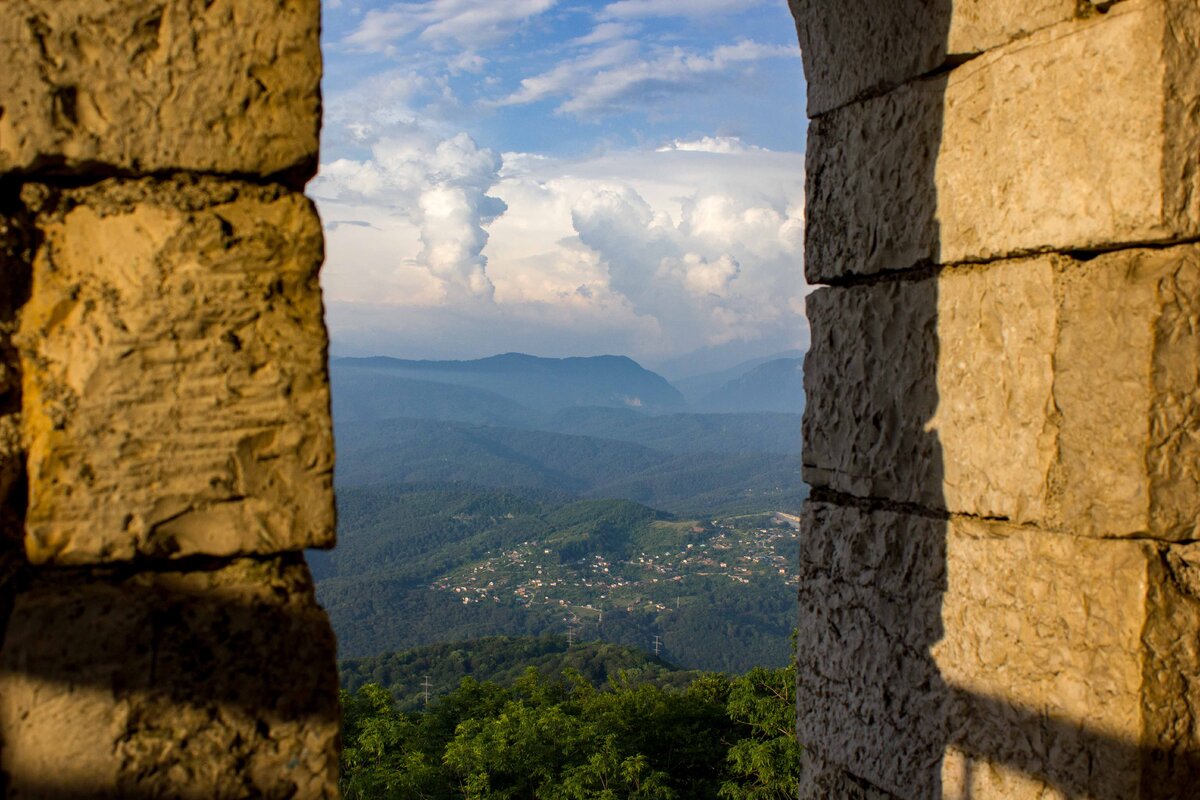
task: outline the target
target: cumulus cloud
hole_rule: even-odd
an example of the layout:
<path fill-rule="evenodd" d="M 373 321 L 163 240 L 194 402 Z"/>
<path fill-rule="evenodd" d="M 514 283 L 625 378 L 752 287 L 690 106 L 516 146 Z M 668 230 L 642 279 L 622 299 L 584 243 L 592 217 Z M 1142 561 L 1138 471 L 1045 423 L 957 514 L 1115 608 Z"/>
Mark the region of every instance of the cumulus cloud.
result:
<path fill-rule="evenodd" d="M 326 164 L 316 185 L 330 243 L 330 259 L 323 278 L 330 300 L 332 331 L 345 352 L 387 351 L 415 355 L 457 357 L 493 350 L 528 350 L 549 354 L 623 352 L 650 362 L 707 347 L 757 342 L 765 352 L 804 345 L 802 258 L 803 156 L 731 144 L 724 153 L 684 149 L 629 151 L 567 161 L 526 153 L 505 153 L 502 165 L 464 136 L 436 140 L 416 135 L 403 140 L 378 142 L 369 160 Z"/>
<path fill-rule="evenodd" d="M 494 188 L 511 209 L 494 227 L 490 248 L 498 299 L 514 302 L 570 302 L 588 305 L 589 297 L 623 309 L 621 319 L 637 318 L 640 328 L 657 330 L 652 340 L 631 343 L 629 352 L 676 353 L 735 341 L 772 340 L 782 349 L 798 344 L 804 335 L 802 261 L 802 155 L 735 146 L 730 139 L 727 152 L 717 153 L 681 149 L 618 153 L 580 161 L 564 162 L 505 153 L 504 179 Z"/>
<path fill-rule="evenodd" d="M 678 47 L 660 49 L 647 57 L 640 56 L 639 42 L 619 39 L 584 54 L 560 63 L 550 70 L 522 80 L 519 89 L 499 101 L 497 105 L 520 105 L 558 96 L 565 98 L 556 111 L 580 115 L 617 112 L 658 100 L 669 95 L 693 91 L 707 78 L 743 65 L 769 58 L 794 58 L 798 56 L 797 48 L 790 46 L 766 44 L 748 40 L 716 47 L 705 53 Z"/>
<path fill-rule="evenodd" d="M 502 201 L 486 193 L 498 179 L 501 160 L 493 151 L 479 148 L 465 133 L 443 138 L 414 125 L 391 131 L 371 144 L 371 157 L 360 160 L 344 158 L 323 164 L 312 189 L 328 218 L 353 218 L 397 245 L 386 269 L 392 288 L 401 287 L 426 302 L 461 296 L 490 300 L 495 289 L 487 274 L 487 259 L 483 252 L 489 237 L 484 227 L 506 211 Z M 374 241 L 375 278 L 386 246 L 377 236 L 365 237 Z M 412 270 L 423 270 L 431 280 L 414 287 Z M 330 250 L 335 273 L 347 268 L 337 264 L 338 252 Z M 346 287 L 333 287 L 333 296 L 344 295 Z M 420 249 L 412 247 L 414 233 Z"/>
<path fill-rule="evenodd" d="M 553 8 L 558 0 L 506 0 L 500 3 L 493 0 L 426 0 L 426 2 L 397 2 L 384 9 L 372 9 L 365 14 L 360 25 L 343 40 L 344 45 L 370 52 L 389 52 L 402 40 L 413 36 L 431 45 L 456 44 L 462 48 L 472 49 L 493 44 L 506 38 L 522 23 Z"/>

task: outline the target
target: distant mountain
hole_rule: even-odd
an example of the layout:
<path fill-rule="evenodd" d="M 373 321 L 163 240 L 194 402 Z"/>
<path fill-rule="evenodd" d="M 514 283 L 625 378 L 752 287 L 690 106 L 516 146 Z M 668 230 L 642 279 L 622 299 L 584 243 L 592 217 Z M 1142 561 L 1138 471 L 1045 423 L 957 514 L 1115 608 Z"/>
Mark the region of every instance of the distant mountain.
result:
<path fill-rule="evenodd" d="M 675 379 L 671 382 L 680 390 L 691 407 L 701 408 L 705 397 L 726 385 L 741 378 L 755 368 L 768 362 L 777 360 L 803 358 L 804 352 L 799 350 L 790 350 L 762 357 L 751 359 L 725 369 Z M 786 410 L 795 412 L 795 408 Z"/>
<path fill-rule="evenodd" d="M 335 380 L 347 383 L 367 381 L 367 376 L 398 378 L 466 387 L 487 392 L 532 410 L 545 413 L 578 406 L 628 407 L 657 412 L 683 409 L 685 402 L 682 395 L 662 377 L 643 368 L 631 359 L 622 356 L 552 359 L 512 353 L 471 361 L 415 361 L 383 357 L 334 359 L 331 365 Z M 505 408 L 499 414 L 520 414 L 519 409 Z M 417 389 L 408 389 L 416 398 Z"/>
<path fill-rule="evenodd" d="M 804 409 L 803 358 L 782 358 L 762 363 L 704 396 L 696 404 L 699 408 L 709 411 L 752 412 L 784 412 L 799 414 Z"/>
<path fill-rule="evenodd" d="M 595 686 L 604 687 L 621 672 L 634 683 L 646 682 L 682 688 L 697 676 L 696 672 L 683 670 L 637 648 L 600 641 L 569 643 L 566 636 L 545 635 L 537 637 L 492 636 L 466 641 L 442 642 L 402 652 L 364 658 L 344 660 L 339 663 L 339 676 L 343 688 L 354 691 L 366 683 L 375 683 L 391 690 L 400 710 L 411 711 L 424 706 L 424 682 L 429 679 L 431 700 L 456 688 L 464 677 L 510 686 L 531 667 L 547 678 L 556 679 L 567 669 L 579 672 Z"/>

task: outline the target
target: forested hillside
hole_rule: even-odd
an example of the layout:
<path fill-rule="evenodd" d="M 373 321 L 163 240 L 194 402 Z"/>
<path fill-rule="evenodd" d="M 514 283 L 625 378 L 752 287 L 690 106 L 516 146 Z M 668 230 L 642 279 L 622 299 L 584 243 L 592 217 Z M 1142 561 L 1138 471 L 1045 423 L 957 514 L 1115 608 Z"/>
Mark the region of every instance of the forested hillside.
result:
<path fill-rule="evenodd" d="M 473 640 L 438 643 L 406 651 L 365 658 L 343 660 L 338 664 L 342 688 L 353 692 L 370 683 L 389 689 L 399 711 L 415 711 L 425 706 L 427 698 L 435 700 L 457 688 L 464 677 L 511 688 L 531 667 L 552 680 L 561 680 L 565 673 L 574 671 L 598 688 L 612 690 L 619 681 L 648 682 L 664 687 L 683 688 L 702 673 L 681 669 L 640 649 L 600 641 L 570 642 L 567 636 L 549 635 L 538 637 L 491 636 Z"/>
<path fill-rule="evenodd" d="M 337 427 L 339 451 L 337 478 L 339 488 L 412 483 L 459 483 L 488 488 L 545 489 L 568 492 L 578 496 L 623 498 L 682 514 L 709 514 L 752 509 L 797 508 L 805 495 L 799 480 L 799 454 L 706 452 L 687 449 L 686 444 L 656 444 L 663 449 L 616 439 L 431 420 L 393 419 L 384 421 L 345 423 Z M 680 425 L 669 437 L 704 444 L 702 435 L 689 436 L 697 425 Z M 628 438 L 637 439 L 637 426 L 630 425 Z M 717 431 L 711 438 L 737 437 Z"/>

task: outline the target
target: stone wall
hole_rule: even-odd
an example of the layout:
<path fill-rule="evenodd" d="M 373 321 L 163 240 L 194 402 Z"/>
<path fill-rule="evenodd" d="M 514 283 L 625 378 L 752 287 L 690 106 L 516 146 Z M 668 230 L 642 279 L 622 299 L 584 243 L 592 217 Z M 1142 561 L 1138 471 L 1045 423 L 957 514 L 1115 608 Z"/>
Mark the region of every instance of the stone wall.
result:
<path fill-rule="evenodd" d="M 799 734 L 808 751 L 802 798 L 1039 798 L 1200 798 L 1200 246 L 1200 6 L 1192 0 L 867 0 L 792 0 L 809 83 L 807 278 L 822 286 L 808 300 L 814 342 L 806 361 L 805 478 L 814 488 L 805 516 L 800 563 Z"/>
<path fill-rule="evenodd" d="M 300 551 L 333 545 L 332 443 L 322 307 L 317 275 L 323 256 L 322 228 L 302 186 L 315 170 L 320 118 L 319 0 L 8 0 L 0 21 L 0 360 L 0 778 L 8 797 L 98 797 L 335 797 L 338 720 L 333 636 Z"/>

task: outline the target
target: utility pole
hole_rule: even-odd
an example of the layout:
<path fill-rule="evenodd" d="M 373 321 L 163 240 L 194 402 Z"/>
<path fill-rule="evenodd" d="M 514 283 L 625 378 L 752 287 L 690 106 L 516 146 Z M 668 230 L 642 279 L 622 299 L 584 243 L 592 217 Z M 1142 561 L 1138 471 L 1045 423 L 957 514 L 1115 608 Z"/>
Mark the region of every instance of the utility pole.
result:
<path fill-rule="evenodd" d="M 430 680 L 428 675 L 425 675 L 423 684 L 424 690 L 424 705 L 427 707 L 429 703 L 429 692 L 431 685 Z"/>
<path fill-rule="evenodd" d="M 654 641 L 654 652 L 656 657 L 660 655 L 661 643 L 660 636 L 655 634 Z"/>
<path fill-rule="evenodd" d="M 568 625 L 568 643 L 569 647 L 573 645 L 578 619 L 577 615 L 572 611 L 567 619 Z"/>

